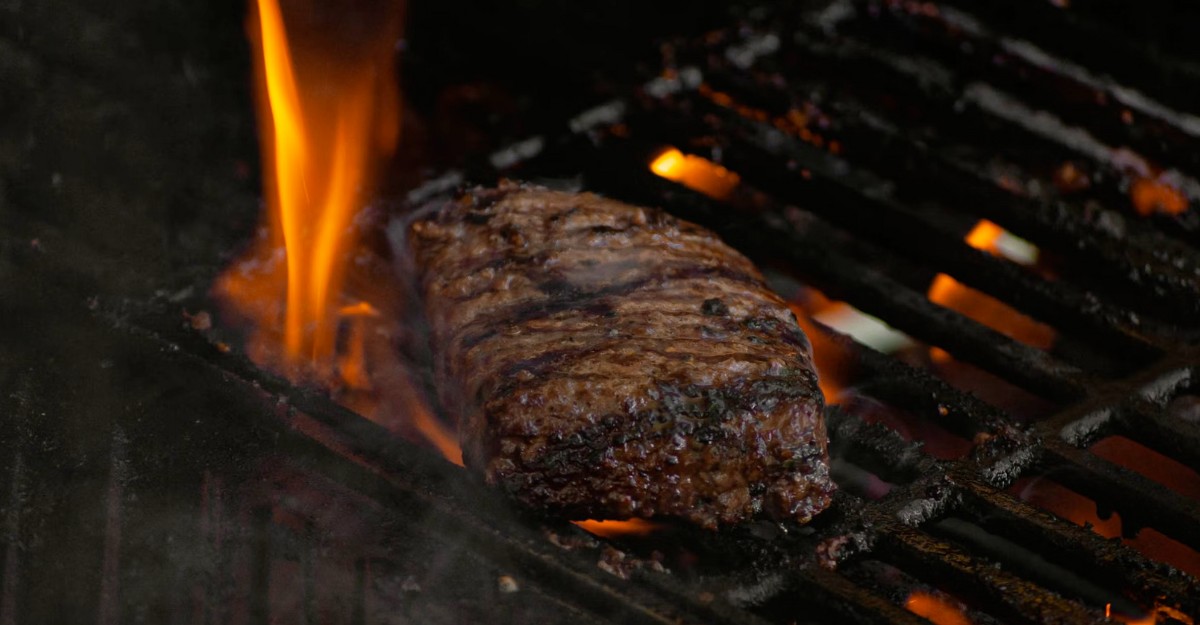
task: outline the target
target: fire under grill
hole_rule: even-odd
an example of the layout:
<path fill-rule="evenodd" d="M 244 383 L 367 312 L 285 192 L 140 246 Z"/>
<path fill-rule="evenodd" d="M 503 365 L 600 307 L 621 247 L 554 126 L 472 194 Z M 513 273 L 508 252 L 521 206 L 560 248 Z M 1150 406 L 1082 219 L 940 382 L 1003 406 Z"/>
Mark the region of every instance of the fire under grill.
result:
<path fill-rule="evenodd" d="M 792 297 L 818 352 L 838 370 L 827 416 L 839 492 L 832 507 L 806 528 L 759 523 L 715 533 L 671 525 L 601 539 L 514 508 L 429 451 L 329 399 L 254 366 L 237 348 L 210 338 L 202 278 L 190 267 L 173 266 L 148 298 L 95 298 L 75 266 L 104 252 L 72 249 L 68 234 L 30 241 L 16 211 L 6 238 L 7 273 L 29 301 L 4 304 L 19 322 L 3 329 L 4 429 L 0 624 L 57 620 L 254 623 L 269 622 L 1007 623 L 1192 622 L 1200 612 L 1200 393 L 1194 374 L 1200 359 L 1200 184 L 1195 177 L 1199 139 L 1196 44 L 1166 20 L 1177 7 L 1165 0 L 1134 9 L 1105 1 L 992 3 L 863 0 L 732 9 L 729 26 L 662 44 L 664 60 L 630 86 L 567 115 L 530 121 L 525 136 L 432 178 L 394 203 L 398 212 L 464 184 L 514 178 L 600 193 L 667 211 L 710 228 L 762 266 L 783 297 Z M 5 70 L 38 78 L 52 74 L 36 58 L 55 41 L 14 38 L 21 60 Z M 971 241 L 981 221 L 1037 254 L 1015 254 Z M 42 193 L 8 180 L 13 206 L 78 192 L 78 186 Z M 884 344 L 856 331 L 870 315 L 888 325 Z M 227 233 L 215 226 L 196 236 L 228 247 Z M 247 210 L 244 190 L 227 192 L 232 212 Z M 988 314 L 955 303 L 982 293 Z M 105 356 L 64 363 L 78 349 Z M 197 197 L 222 196 L 222 190 L 188 188 Z"/>

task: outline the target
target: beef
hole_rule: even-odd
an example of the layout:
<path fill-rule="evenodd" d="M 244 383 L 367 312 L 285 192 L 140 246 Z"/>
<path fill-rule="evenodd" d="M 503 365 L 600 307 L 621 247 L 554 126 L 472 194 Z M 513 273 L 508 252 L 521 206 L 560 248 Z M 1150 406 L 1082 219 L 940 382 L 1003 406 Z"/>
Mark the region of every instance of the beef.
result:
<path fill-rule="evenodd" d="M 413 220 L 407 237 L 430 330 L 436 380 L 442 404 L 457 418 L 466 465 L 523 502 L 569 518 L 673 517 L 713 528 L 765 514 L 775 519 L 805 522 L 828 505 L 834 487 L 829 476 L 823 405 L 807 340 L 785 303 L 767 288 L 753 264 L 703 228 L 657 210 L 628 205 L 589 194 L 570 194 L 523 185 L 470 191 Z"/>

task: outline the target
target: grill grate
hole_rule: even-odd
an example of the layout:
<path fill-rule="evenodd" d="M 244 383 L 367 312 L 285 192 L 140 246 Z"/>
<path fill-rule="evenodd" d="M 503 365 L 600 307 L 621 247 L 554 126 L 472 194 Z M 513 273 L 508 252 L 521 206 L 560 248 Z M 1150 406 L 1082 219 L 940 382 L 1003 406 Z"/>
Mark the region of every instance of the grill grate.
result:
<path fill-rule="evenodd" d="M 1177 619 L 1200 612 L 1200 583 L 1194 578 L 1004 492 L 1021 475 L 1046 475 L 1118 512 L 1129 536 L 1148 526 L 1194 549 L 1200 548 L 1200 504 L 1144 476 L 1088 452 L 1087 446 L 1114 433 L 1128 436 L 1195 467 L 1196 424 L 1168 415 L 1165 404 L 1191 386 L 1197 356 L 1195 314 L 1200 299 L 1193 215 L 1142 217 L 1135 212 L 1126 186 L 1150 166 L 1194 202 L 1191 177 L 1167 166 L 1190 168 L 1196 128 L 1192 119 L 1114 79 L 1130 68 L 1085 42 L 1091 32 L 1114 32 L 1089 13 L 1027 2 L 1056 28 L 1023 29 L 997 12 L 961 3 L 837 2 L 822 11 L 756 15 L 737 29 L 707 38 L 720 44 L 673 50 L 678 65 L 635 96 L 596 111 L 621 110 L 620 118 L 552 138 L 536 155 L 498 170 L 470 171 L 470 179 L 583 177 L 582 187 L 667 210 L 711 228 L 762 263 L 786 268 L 823 292 L 1058 406 L 1050 416 L 1031 422 L 992 407 L 930 375 L 822 327 L 854 360 L 870 396 L 924 417 L 978 444 L 969 459 L 938 462 L 896 437 L 873 435 L 853 412 L 831 411 L 831 435 L 841 456 L 868 461 L 881 477 L 904 484 L 876 502 L 842 493 L 836 505 L 840 516 L 806 539 L 826 560 L 798 550 L 780 554 L 777 570 L 788 581 L 761 614 L 782 621 L 821 617 L 798 607 L 814 602 L 839 622 L 921 622 L 899 605 L 906 595 L 855 580 L 837 569 L 874 557 L 968 597 L 976 618 L 1038 622 L 1101 622 L 1106 603 Z M 1054 327 L 1068 341 L 1092 345 L 1091 353 L 1038 350 L 930 301 L 905 264 L 942 271 Z M 730 198 L 718 201 L 656 177 L 646 169 L 649 156 L 666 144 L 715 159 L 739 175 L 744 184 Z M 990 219 L 1062 259 L 1053 280 L 968 246 L 947 214 Z M 961 526 L 986 527 L 1092 581 L 1077 585 L 1036 579 L 965 538 Z M 1194 69 L 1138 47 L 1138 86 L 1156 86 Z M 1051 167 L 1067 161 L 1096 173 L 1091 187 L 1079 193 L 1054 192 Z M 821 142 L 774 121 L 805 105 L 823 120 Z M 1053 56 L 1059 50 L 1084 53 L 1072 62 Z M 761 52 L 749 61 L 730 50 Z"/>

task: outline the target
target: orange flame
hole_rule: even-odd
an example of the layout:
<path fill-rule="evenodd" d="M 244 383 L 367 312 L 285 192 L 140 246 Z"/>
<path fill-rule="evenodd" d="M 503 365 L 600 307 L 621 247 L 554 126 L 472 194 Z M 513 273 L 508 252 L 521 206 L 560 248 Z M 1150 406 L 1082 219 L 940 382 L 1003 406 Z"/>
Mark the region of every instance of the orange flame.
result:
<path fill-rule="evenodd" d="M 971 625 L 970 619 L 966 616 L 961 608 L 953 603 L 935 595 L 920 591 L 915 591 L 906 599 L 905 608 L 912 613 L 924 618 L 937 625 Z"/>
<path fill-rule="evenodd" d="M 727 199 L 741 182 L 739 176 L 722 166 L 696 155 L 686 155 L 676 148 L 669 148 L 658 155 L 650 164 L 651 171 L 659 176 L 679 183 L 687 187 L 716 199 Z"/>
<path fill-rule="evenodd" d="M 849 356 L 825 332 L 818 328 L 809 311 L 821 312 L 843 304 L 831 301 L 815 291 L 810 290 L 807 294 L 808 302 L 804 305 L 794 302 L 788 303 L 799 325 L 812 346 L 814 365 L 817 370 L 819 387 L 827 403 L 832 404 L 837 403 L 842 392 L 849 384 L 852 369 Z"/>
<path fill-rule="evenodd" d="M 972 247 L 989 252 L 994 254 L 998 253 L 996 243 L 1000 237 L 1004 234 L 1004 230 L 994 223 L 987 220 L 980 220 L 964 239 Z"/>
<path fill-rule="evenodd" d="M 1172 215 L 1177 215 L 1187 211 L 1189 206 L 1187 198 L 1176 188 L 1164 182 L 1146 177 L 1138 177 L 1133 182 L 1130 188 L 1130 196 L 1136 211 L 1143 216 L 1149 216 L 1157 212 Z"/>
<path fill-rule="evenodd" d="M 313 375 L 322 380 L 333 379 L 343 280 L 349 255 L 356 247 L 353 221 L 372 186 L 372 171 L 393 149 L 399 134 L 398 103 L 393 54 L 400 19 L 380 20 L 371 40 L 348 46 L 343 42 L 321 45 L 317 36 L 301 50 L 293 50 L 283 12 L 276 0 L 258 0 L 249 17 L 248 30 L 254 51 L 264 169 L 264 193 L 269 209 L 269 235 L 251 257 L 223 275 L 216 291 L 239 312 L 253 320 L 256 334 L 250 354 L 262 363 L 276 366 L 293 376 Z M 279 244 L 283 245 L 286 270 L 278 270 Z"/>
<path fill-rule="evenodd" d="M 1168 618 L 1179 622 L 1185 625 L 1194 625 L 1194 620 L 1191 616 L 1172 606 L 1168 606 L 1160 603 L 1156 603 L 1154 611 L 1156 615 L 1160 615 L 1164 617 L 1164 621 Z"/>
<path fill-rule="evenodd" d="M 350 319 L 349 332 L 346 349 L 337 358 L 337 369 L 341 379 L 349 389 L 364 391 L 372 388 L 366 365 L 367 361 L 366 349 L 368 325 L 364 318 L 359 317 Z"/>
<path fill-rule="evenodd" d="M 443 455 L 449 461 L 459 466 L 464 466 L 463 455 L 457 436 L 429 411 L 425 409 L 419 409 L 412 413 L 413 424 L 417 431 Z"/>
<path fill-rule="evenodd" d="M 643 519 L 635 519 L 625 520 L 586 520 L 572 522 L 577 526 L 594 535 L 607 538 L 626 536 L 643 536 L 651 534 L 663 526 Z"/>
<path fill-rule="evenodd" d="M 1036 477 L 1018 479 L 1007 491 L 1015 497 L 1032 505 L 1078 525 L 1085 526 L 1098 535 L 1110 539 L 1118 539 L 1150 558 L 1163 562 L 1192 575 L 1200 575 L 1200 555 L 1185 545 L 1148 527 L 1142 528 L 1131 538 L 1122 538 L 1123 520 L 1118 511 L 1106 512 L 1103 519 L 1095 501 L 1060 484 L 1049 478 Z"/>
<path fill-rule="evenodd" d="M 231 314 L 250 327 L 247 354 L 260 365 L 279 369 L 293 379 L 314 380 L 334 389 L 338 401 L 389 428 L 424 438 L 450 461 L 463 464 L 455 434 L 433 414 L 418 386 L 392 346 L 400 315 L 397 285 L 351 273 L 351 259 L 370 250 L 358 241 L 358 220 L 374 186 L 375 172 L 394 150 L 399 134 L 399 103 L 394 54 L 402 23 L 402 3 L 359 3 L 332 9 L 318 2 L 290 1 L 286 17 L 277 0 L 256 0 L 248 18 L 248 33 L 254 51 L 268 226 L 254 249 L 220 276 L 213 290 Z M 329 29 L 329 10 L 346 20 Z"/>
<path fill-rule="evenodd" d="M 1056 336 L 1053 329 L 1027 316 L 997 299 L 964 285 L 947 274 L 938 273 L 928 289 L 928 298 L 935 303 L 958 312 L 1020 342 L 1042 349 L 1047 349 L 1052 346 Z M 999 244 L 1008 233 L 1001 227 L 987 220 L 980 220 L 964 239 L 969 246 L 999 256 L 1008 256 Z M 949 355 L 941 349 L 932 348 L 930 353 L 935 362 L 949 361 Z M 1018 259 L 1020 263 L 1026 259 Z"/>
<path fill-rule="evenodd" d="M 1105 619 L 1115 619 L 1119 622 L 1129 625 L 1153 625 L 1158 621 L 1153 614 L 1142 617 L 1135 617 L 1113 612 L 1111 603 L 1105 604 Z"/>

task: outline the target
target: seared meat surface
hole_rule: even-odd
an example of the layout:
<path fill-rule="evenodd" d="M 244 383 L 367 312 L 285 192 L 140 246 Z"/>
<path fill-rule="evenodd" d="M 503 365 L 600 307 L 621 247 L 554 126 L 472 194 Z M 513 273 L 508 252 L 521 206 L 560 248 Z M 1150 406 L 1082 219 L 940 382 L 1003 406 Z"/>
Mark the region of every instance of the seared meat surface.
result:
<path fill-rule="evenodd" d="M 466 465 L 523 502 L 572 518 L 675 517 L 713 528 L 759 515 L 805 522 L 827 505 L 834 487 L 829 477 L 821 398 L 808 342 L 784 302 L 767 288 L 755 266 L 707 230 L 657 210 L 633 206 L 595 196 L 512 185 L 469 192 L 412 221 L 408 240 L 429 324 L 440 400 L 458 420 Z"/>

